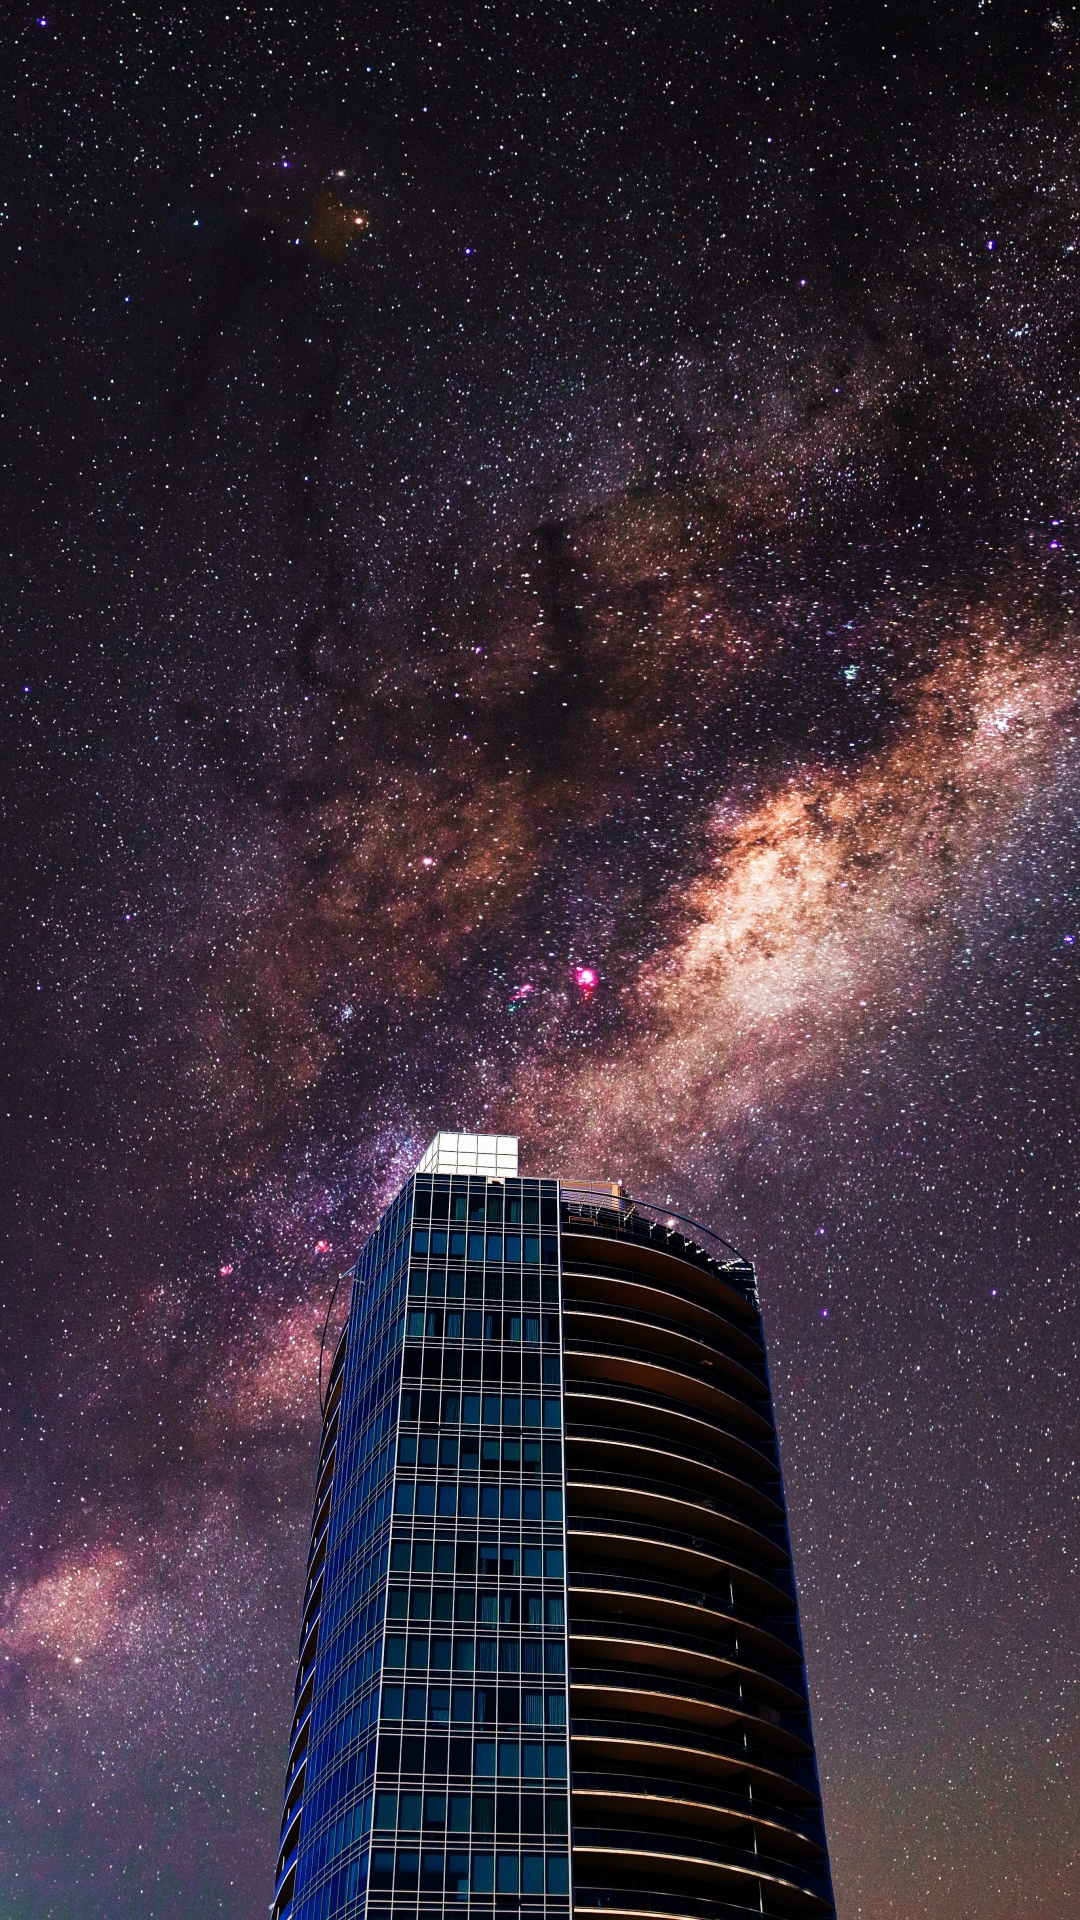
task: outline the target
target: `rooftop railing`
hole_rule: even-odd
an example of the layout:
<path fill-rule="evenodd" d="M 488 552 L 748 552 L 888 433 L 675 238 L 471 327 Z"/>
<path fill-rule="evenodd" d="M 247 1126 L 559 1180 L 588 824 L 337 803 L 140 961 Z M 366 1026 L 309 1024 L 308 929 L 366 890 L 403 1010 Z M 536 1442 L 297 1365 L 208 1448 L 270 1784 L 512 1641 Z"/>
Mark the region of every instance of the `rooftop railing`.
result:
<path fill-rule="evenodd" d="M 754 1264 L 713 1230 L 667 1206 L 628 1195 L 617 1183 L 567 1182 L 561 1183 L 560 1192 L 564 1226 L 572 1231 L 598 1232 L 660 1249 L 716 1273 L 757 1304 Z"/>

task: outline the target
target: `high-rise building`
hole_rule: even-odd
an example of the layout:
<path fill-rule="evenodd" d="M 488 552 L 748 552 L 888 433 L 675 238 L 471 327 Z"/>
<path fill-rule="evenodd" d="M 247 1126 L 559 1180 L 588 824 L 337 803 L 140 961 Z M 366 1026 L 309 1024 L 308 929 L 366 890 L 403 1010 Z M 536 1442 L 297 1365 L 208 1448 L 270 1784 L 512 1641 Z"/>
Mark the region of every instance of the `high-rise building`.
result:
<path fill-rule="evenodd" d="M 834 1913 L 772 1402 L 753 1267 L 710 1232 L 608 1186 L 518 1176 L 516 1140 L 441 1133 L 390 1206 L 357 1262 L 348 1319 L 327 1378 L 272 1920 L 518 1913 L 549 1920 L 601 1911 L 614 1920 L 745 1920 L 749 1914 L 828 1915 Z"/>

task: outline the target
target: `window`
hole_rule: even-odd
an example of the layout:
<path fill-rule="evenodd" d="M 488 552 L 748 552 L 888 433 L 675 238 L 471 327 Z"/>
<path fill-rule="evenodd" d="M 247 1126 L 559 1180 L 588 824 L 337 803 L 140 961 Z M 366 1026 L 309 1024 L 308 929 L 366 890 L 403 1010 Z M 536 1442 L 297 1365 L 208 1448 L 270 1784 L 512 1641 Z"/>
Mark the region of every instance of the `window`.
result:
<path fill-rule="evenodd" d="M 568 1855 L 549 1855 L 547 1859 L 547 1891 L 549 1895 L 567 1895 L 569 1891 Z"/>
<path fill-rule="evenodd" d="M 519 1889 L 519 1862 L 517 1853 L 499 1853 L 496 1857 L 496 1892 L 500 1894 L 516 1894 Z"/>

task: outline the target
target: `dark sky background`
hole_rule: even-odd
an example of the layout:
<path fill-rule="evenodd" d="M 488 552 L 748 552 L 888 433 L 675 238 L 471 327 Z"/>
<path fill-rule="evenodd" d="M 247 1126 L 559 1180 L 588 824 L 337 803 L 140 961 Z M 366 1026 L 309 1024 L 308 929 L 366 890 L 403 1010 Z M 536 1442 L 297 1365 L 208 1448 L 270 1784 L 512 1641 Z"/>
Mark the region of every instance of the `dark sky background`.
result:
<path fill-rule="evenodd" d="M 9 8 L 3 58 L 3 914 L 7 938 L 0 1608 L 0 1908 L 6 1920 L 256 1920 L 270 1896 L 316 1438 L 318 1333 L 332 1283 L 436 1127 L 518 1131 L 526 1170 L 609 1176 L 708 1220 L 756 1257 L 767 1316 L 841 1920 L 1058 1920 L 1076 1911 L 1080 1820 L 1077 1336 L 1080 697 L 1080 13 L 1070 4 L 817 5 L 254 6 Z"/>

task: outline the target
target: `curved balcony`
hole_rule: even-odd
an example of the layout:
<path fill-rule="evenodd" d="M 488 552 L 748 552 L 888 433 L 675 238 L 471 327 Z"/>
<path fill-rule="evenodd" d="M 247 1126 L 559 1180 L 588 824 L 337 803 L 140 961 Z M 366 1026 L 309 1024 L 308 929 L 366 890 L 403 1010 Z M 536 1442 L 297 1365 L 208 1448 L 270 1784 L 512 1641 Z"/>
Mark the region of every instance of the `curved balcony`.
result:
<path fill-rule="evenodd" d="M 673 1438 L 690 1449 L 733 1462 L 740 1474 L 761 1486 L 767 1498 L 779 1493 L 780 1483 L 771 1432 L 767 1444 L 735 1432 L 729 1424 L 695 1407 L 690 1407 L 673 1396 L 652 1390 L 637 1382 L 632 1383 L 588 1377 L 583 1368 L 580 1377 L 568 1376 L 564 1384 L 568 1440 L 608 1422 L 613 1432 L 632 1420 L 636 1437 Z"/>
<path fill-rule="evenodd" d="M 807 1916 L 831 1911 L 827 1879 L 809 1867 L 752 1849 L 682 1834 L 637 1828 L 579 1827 L 575 1819 L 575 1871 L 584 1883 L 595 1877 L 636 1891 L 638 1899 L 655 1879 L 670 1891 L 672 1882 L 685 1885 L 688 1891 L 719 1899 L 730 1895 L 748 1905 L 753 1894 L 765 1894 L 771 1906 L 760 1911 Z"/>
<path fill-rule="evenodd" d="M 694 1676 L 710 1684 L 735 1683 L 741 1689 L 750 1684 L 755 1699 L 796 1712 L 807 1710 L 807 1700 L 801 1685 L 801 1669 L 796 1672 L 799 1685 L 740 1657 L 737 1647 L 725 1647 L 718 1637 L 687 1633 L 662 1622 L 651 1624 L 595 1616 L 591 1618 L 574 1617 L 570 1638 L 571 1660 L 586 1663 L 640 1659 L 644 1664 Z"/>
<path fill-rule="evenodd" d="M 739 1723 L 745 1732 L 775 1757 L 810 1755 L 805 1711 L 793 1714 L 741 1697 L 741 1689 L 734 1680 L 729 1686 L 707 1682 L 691 1672 L 683 1673 L 608 1664 L 589 1666 L 575 1662 L 571 1641 L 571 1714 L 635 1717 L 642 1714 L 696 1726 L 721 1735 Z"/>
<path fill-rule="evenodd" d="M 568 1261 L 564 1255 L 563 1286 L 564 1302 L 571 1305 L 590 1300 L 671 1319 L 681 1327 L 694 1329 L 729 1350 L 761 1380 L 764 1375 L 764 1350 L 745 1322 L 733 1320 L 716 1299 L 668 1281 L 661 1287 L 648 1275 L 589 1261 Z"/>
<path fill-rule="evenodd" d="M 814 1791 L 801 1776 L 805 1762 L 756 1746 L 749 1747 L 738 1726 L 724 1731 L 659 1716 L 629 1715 L 625 1718 L 589 1718 L 586 1711 L 574 1713 L 572 1729 L 576 1780 L 580 1769 L 584 1778 L 592 1768 L 660 1773 L 674 1779 L 689 1777 L 708 1783 L 712 1791 L 742 1783 L 767 1805 L 791 1809 L 820 1829 L 820 1812 Z M 576 1705 L 580 1706 L 587 1696 L 582 1692 Z"/>
<path fill-rule="evenodd" d="M 757 1570 L 788 1566 L 786 1539 L 748 1523 L 720 1502 L 679 1486 L 675 1479 L 652 1480 L 626 1473 L 601 1472 L 574 1466 L 567 1473 L 568 1510 L 578 1513 L 628 1514 L 643 1519 L 648 1525 L 658 1525 L 696 1537 L 717 1538 L 731 1542 Z"/>
<path fill-rule="evenodd" d="M 271 1920 L 286 1920 L 290 1910 L 295 1884 L 295 1857 L 293 1857 L 276 1885 L 275 1896 L 271 1912 Z"/>
<path fill-rule="evenodd" d="M 620 1197 L 614 1205 L 598 1203 L 598 1195 L 563 1186 L 562 1253 L 564 1268 L 572 1267 L 576 1259 L 649 1275 L 679 1291 L 690 1290 L 718 1303 L 735 1321 L 754 1325 L 758 1319 L 755 1276 L 752 1265 L 698 1223 L 684 1223 L 692 1226 L 692 1238 L 681 1231 L 674 1216 L 649 1204 Z M 701 1242 L 706 1239 L 711 1243 L 707 1249 Z"/>
<path fill-rule="evenodd" d="M 645 1893 L 629 1885 L 619 1888 L 599 1887 L 577 1883 L 575 1887 L 574 1916 L 602 1912 L 612 1920 L 649 1920 L 653 1916 L 662 1916 L 662 1920 L 761 1920 L 761 1914 L 775 1909 L 763 1908 L 755 1888 L 751 1886 L 743 1890 L 743 1899 L 737 1903 L 734 1897 L 722 1900 L 699 1896 L 686 1890 L 673 1892 L 666 1889 L 653 1889 Z M 825 1911 L 830 1915 L 834 1910 L 829 1906 Z"/>
<path fill-rule="evenodd" d="M 568 1330 L 565 1338 L 564 1365 L 569 1382 L 582 1377 L 641 1386 L 725 1423 L 729 1422 L 744 1433 L 767 1444 L 774 1439 L 770 1422 L 709 1373 L 709 1363 L 678 1362 L 643 1346 L 598 1339 L 587 1340 Z"/>
<path fill-rule="evenodd" d="M 595 1300 L 568 1300 L 564 1307 L 565 1337 L 568 1345 L 596 1340 L 667 1355 L 680 1369 L 703 1370 L 722 1377 L 729 1386 L 748 1403 L 768 1406 L 767 1382 L 733 1358 L 698 1329 L 683 1327 L 670 1317 Z"/>
<path fill-rule="evenodd" d="M 784 1679 L 786 1684 L 794 1684 L 789 1676 L 802 1673 L 801 1660 L 790 1629 L 786 1637 L 775 1625 L 763 1626 L 760 1615 L 737 1606 L 726 1596 L 654 1580 L 645 1581 L 613 1573 L 609 1568 L 578 1570 L 570 1578 L 574 1617 L 610 1617 L 662 1622 L 684 1632 L 715 1637 L 738 1645 L 742 1659 L 752 1659 L 755 1669 Z"/>
<path fill-rule="evenodd" d="M 794 1595 L 781 1567 L 774 1570 L 778 1578 L 744 1564 L 742 1560 L 725 1550 L 720 1540 L 650 1524 L 636 1514 L 617 1519 L 586 1510 L 579 1512 L 571 1505 L 567 1517 L 569 1566 L 572 1574 L 589 1559 L 621 1561 L 628 1570 L 669 1572 L 686 1585 L 713 1584 L 722 1577 L 728 1578 L 743 1605 L 793 1615 Z"/>
<path fill-rule="evenodd" d="M 784 1512 L 779 1502 L 755 1483 L 732 1471 L 731 1464 L 712 1452 L 641 1429 L 633 1430 L 595 1425 L 587 1427 L 575 1420 L 567 1432 L 568 1458 L 575 1464 L 617 1463 L 619 1471 L 633 1471 L 655 1482 L 673 1475 L 680 1486 L 692 1486 L 733 1508 L 744 1508 L 784 1535 Z"/>
<path fill-rule="evenodd" d="M 649 1824 L 658 1818 L 667 1826 L 700 1827 L 714 1832 L 729 1826 L 733 1832 L 744 1831 L 750 1823 L 767 1839 L 769 1850 L 811 1860 L 824 1852 L 820 1819 L 789 1806 L 773 1804 L 753 1793 L 732 1791 L 712 1782 L 644 1771 L 622 1774 L 606 1770 L 591 1773 L 580 1769 L 575 1773 L 574 1792 L 581 1799 L 583 1816 L 591 1824 Z"/>
<path fill-rule="evenodd" d="M 564 1211 L 563 1259 L 569 1634 L 575 1908 L 642 1917 L 829 1914 L 832 1910 L 782 1492 L 753 1276 L 620 1201 L 582 1220 Z"/>

